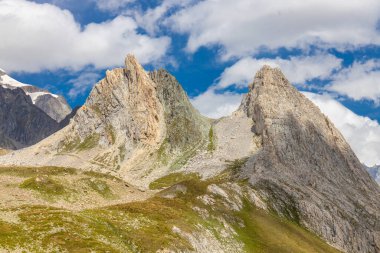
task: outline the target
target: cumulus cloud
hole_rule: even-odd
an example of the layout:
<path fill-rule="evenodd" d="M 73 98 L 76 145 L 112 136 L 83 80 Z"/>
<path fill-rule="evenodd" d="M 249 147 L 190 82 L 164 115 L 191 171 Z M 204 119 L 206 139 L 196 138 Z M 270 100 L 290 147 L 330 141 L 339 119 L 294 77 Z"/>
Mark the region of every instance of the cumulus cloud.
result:
<path fill-rule="evenodd" d="M 321 95 L 307 92 L 303 92 L 306 96 L 318 106 L 321 110 L 334 124 L 341 132 L 348 142 L 360 160 L 362 162 L 368 166 L 372 166 L 376 164 L 380 164 L 380 126 L 377 121 L 372 120 L 367 117 L 359 116 L 338 102 L 328 95 Z"/>
<path fill-rule="evenodd" d="M 200 112 L 202 114 L 208 117 L 216 119 L 225 116 L 229 115 L 239 107 L 242 97 L 242 95 L 237 93 L 229 92 L 219 93 L 212 87 L 205 92 L 196 97 L 192 98 L 191 101 L 195 108 L 197 108 Z"/>
<path fill-rule="evenodd" d="M 257 59 L 249 57 L 244 58 L 238 61 L 230 67 L 226 68 L 222 74 L 218 83 L 218 88 L 224 88 L 232 85 L 241 86 L 245 86 L 252 81 L 255 74 L 262 66 L 267 65 L 280 68 L 288 79 L 293 83 L 301 84 L 307 81 L 317 78 L 324 79 L 330 76 L 333 71 L 340 68 L 342 60 L 330 54 L 322 54 L 314 56 L 299 56 L 288 59 L 274 58 L 276 59 Z"/>
<path fill-rule="evenodd" d="M 170 37 L 152 37 L 138 33 L 138 24 L 130 17 L 119 16 L 112 20 L 101 23 L 91 23 L 83 27 L 75 21 L 74 17 L 69 11 L 61 9 L 51 4 L 40 4 L 23 0 L 1 0 L 0 5 L 0 29 L 1 33 L 0 54 L 0 66 L 8 71 L 17 71 L 38 72 L 45 69 L 52 70 L 62 68 L 80 69 L 87 65 L 92 65 L 96 68 L 104 68 L 121 65 L 123 57 L 128 53 L 134 53 L 141 63 L 150 63 L 161 59 L 165 54 L 170 44 Z"/>
<path fill-rule="evenodd" d="M 168 18 L 168 25 L 176 32 L 189 35 L 187 46 L 188 52 L 194 52 L 203 46 L 212 46 L 219 45 L 223 46 L 223 59 L 228 59 L 232 57 L 243 57 L 248 54 L 256 53 L 263 48 L 271 50 L 283 47 L 291 48 L 296 47 L 301 48 L 311 44 L 323 46 L 344 48 L 356 46 L 380 43 L 380 36 L 377 30 L 378 20 L 380 13 L 380 0 L 351 0 L 341 1 L 319 0 L 290 1 L 272 0 L 205 0 L 185 8 Z"/>
<path fill-rule="evenodd" d="M 96 4 L 99 9 L 105 11 L 115 11 L 120 9 L 135 1 L 136 0 L 93 0 Z"/>
<path fill-rule="evenodd" d="M 160 30 L 162 25 L 165 25 L 167 16 L 169 12 L 174 12 L 177 10 L 188 6 L 196 0 L 163 0 L 161 4 L 152 8 L 148 8 L 147 10 L 143 11 L 137 9 L 133 9 L 125 10 L 125 13 L 134 17 L 139 26 L 145 29 L 148 33 L 152 35 L 156 33 Z"/>
<path fill-rule="evenodd" d="M 89 71 L 84 71 L 86 72 L 81 73 L 78 77 L 70 80 L 67 82 L 72 86 L 68 93 L 69 97 L 73 99 L 74 99 L 81 95 L 84 95 L 89 89 L 93 87 L 96 82 L 100 80 L 101 76 L 97 73 Z"/>
<path fill-rule="evenodd" d="M 380 103 L 380 61 L 376 60 L 370 60 L 366 62 L 354 62 L 352 66 L 341 71 L 336 75 L 332 77 L 333 79 L 331 83 L 327 88 L 327 90 L 336 92 L 340 94 L 356 100 L 366 99 L 375 101 L 376 103 Z"/>
<path fill-rule="evenodd" d="M 322 54 L 315 56 L 304 56 L 292 57 L 289 59 L 274 58 L 276 59 L 256 59 L 249 57 L 244 58 L 238 61 L 230 67 L 226 68 L 218 79 L 217 83 L 211 86 L 207 91 L 192 99 L 193 104 L 199 109 L 201 113 L 212 118 L 217 118 L 228 115 L 237 109 L 240 104 L 242 95 L 234 92 L 225 92 L 225 88 L 232 86 L 236 86 L 240 88 L 246 87 L 252 82 L 257 71 L 264 65 L 269 65 L 272 67 L 280 67 L 289 80 L 294 83 L 300 83 L 317 78 L 321 79 L 329 77 L 332 72 L 340 68 L 342 60 L 327 54 Z"/>

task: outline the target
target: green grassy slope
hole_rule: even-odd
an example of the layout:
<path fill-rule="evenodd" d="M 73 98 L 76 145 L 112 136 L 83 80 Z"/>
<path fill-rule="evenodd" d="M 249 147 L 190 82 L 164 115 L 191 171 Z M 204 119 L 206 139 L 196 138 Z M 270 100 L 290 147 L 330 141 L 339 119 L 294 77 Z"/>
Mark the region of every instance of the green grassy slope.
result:
<path fill-rule="evenodd" d="M 244 193 L 248 186 L 245 182 L 237 182 L 243 192 L 241 196 L 242 209 L 238 210 L 229 208 L 226 199 L 209 191 L 210 185 L 216 185 L 225 191 L 231 199 L 235 199 L 233 191 L 227 187 L 231 178 L 229 172 L 204 182 L 194 176 L 189 177 L 176 175 L 162 180 L 162 185 L 169 186 L 148 200 L 79 211 L 72 211 L 44 206 L 33 206 L 27 205 L 10 208 L 4 208 L 0 210 L 0 249 L 6 249 L 10 251 L 22 250 L 34 252 L 156 252 L 161 249 L 169 249 L 179 252 L 195 250 L 193 245 L 182 235 L 173 228 L 188 234 L 195 234 L 207 230 L 222 244 L 228 245 L 232 240 L 241 245 L 241 252 L 294 252 L 321 253 L 338 252 L 313 234 L 297 224 L 257 208 L 249 202 Z M 52 186 L 53 191 L 48 187 L 48 194 L 55 194 L 56 184 L 59 184 L 59 190 L 57 194 L 67 191 L 64 184 L 60 184 L 59 175 L 63 177 L 68 173 L 76 173 L 71 170 L 56 168 L 53 172 L 55 181 L 51 182 L 46 179 Z M 0 170 L 0 174 L 9 173 L 18 174 L 26 173 L 28 178 L 37 178 L 39 173 L 47 168 L 40 168 L 31 170 L 19 169 L 9 170 L 5 172 Z M 91 181 L 96 185 L 90 188 L 107 198 L 110 191 L 107 187 L 97 186 L 97 181 L 102 180 L 98 174 L 94 174 Z M 236 232 L 228 235 L 228 241 L 222 231 L 228 226 L 232 227 Z M 33 186 L 31 191 L 35 191 L 36 182 L 32 180 L 19 186 L 24 187 Z M 201 200 L 203 195 L 213 199 L 213 204 L 207 204 Z M 7 215 L 11 215 L 14 219 L 6 219 Z"/>

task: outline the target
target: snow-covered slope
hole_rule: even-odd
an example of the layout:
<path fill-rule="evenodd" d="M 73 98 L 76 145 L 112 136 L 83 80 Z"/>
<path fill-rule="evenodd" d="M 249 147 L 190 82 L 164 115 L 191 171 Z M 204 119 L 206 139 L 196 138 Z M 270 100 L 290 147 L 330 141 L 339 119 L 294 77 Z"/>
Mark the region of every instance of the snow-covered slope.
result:
<path fill-rule="evenodd" d="M 19 82 L 8 75 L 4 70 L 0 69 L 0 85 L 4 88 L 10 89 L 14 89 L 21 88 L 31 99 L 34 104 L 41 109 L 52 118 L 56 121 L 59 122 L 65 118 L 71 112 L 71 108 L 63 97 L 53 94 L 46 90 L 41 89 L 32 85 Z"/>

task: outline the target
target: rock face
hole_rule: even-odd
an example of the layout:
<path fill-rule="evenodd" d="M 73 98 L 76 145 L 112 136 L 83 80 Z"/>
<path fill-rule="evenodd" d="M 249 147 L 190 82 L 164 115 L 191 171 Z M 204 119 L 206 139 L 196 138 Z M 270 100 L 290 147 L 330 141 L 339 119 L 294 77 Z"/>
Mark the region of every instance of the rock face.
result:
<path fill-rule="evenodd" d="M 0 86 L 0 147 L 7 149 L 17 149 L 32 145 L 45 138 L 59 129 L 59 124 L 48 116 L 47 114 L 33 104 L 31 98 L 25 94 L 25 92 L 21 89 L 7 89 Z"/>
<path fill-rule="evenodd" d="M 180 153 L 198 146 L 206 139 L 210 128 L 210 121 L 201 115 L 191 104 L 184 90 L 175 78 L 165 70 L 160 70 L 149 73 L 150 78 L 156 83 L 157 87 L 156 87 L 158 98 L 163 106 L 165 119 L 165 124 L 167 129 L 166 134 L 166 147 L 165 145 L 166 152 L 175 153 Z"/>
<path fill-rule="evenodd" d="M 52 118 L 59 123 L 68 116 L 71 112 L 71 108 L 66 101 L 62 96 L 56 96 L 56 97 L 49 94 L 39 95 L 35 102 L 35 105 L 41 109 Z"/>
<path fill-rule="evenodd" d="M 247 177 L 254 188 L 259 191 L 269 204 L 270 208 L 279 214 L 302 224 L 319 235 L 334 246 L 346 252 L 380 252 L 380 188 L 363 168 L 359 161 L 345 140 L 328 118 L 324 116 L 316 106 L 293 87 L 286 79 L 280 70 L 265 67 L 256 74 L 254 82 L 242 103 L 240 110 L 245 112 L 255 123 L 253 129 L 254 133 L 262 137 L 262 148 L 245 164 L 243 177 Z"/>
<path fill-rule="evenodd" d="M 34 105 L 35 105 L 42 110 L 53 119 L 58 122 L 62 120 L 71 112 L 71 108 L 63 97 L 51 93 L 46 90 L 38 88 L 34 86 L 27 84 L 21 83 L 7 75 L 4 71 L 0 70 L 0 84 L 3 88 L 12 89 L 20 88 L 30 97 Z"/>

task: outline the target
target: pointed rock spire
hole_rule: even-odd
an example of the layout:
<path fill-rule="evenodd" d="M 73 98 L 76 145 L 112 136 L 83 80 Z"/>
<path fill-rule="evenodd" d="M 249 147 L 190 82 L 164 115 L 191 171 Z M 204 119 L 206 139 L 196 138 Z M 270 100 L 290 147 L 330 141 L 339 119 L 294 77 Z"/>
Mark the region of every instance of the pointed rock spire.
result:
<path fill-rule="evenodd" d="M 256 75 L 250 91 L 244 99 L 240 108 L 255 121 L 254 132 L 262 137 L 262 149 L 253 157 L 249 161 L 245 169 L 245 173 L 254 187 L 260 190 L 267 199 L 272 209 L 284 216 L 304 225 L 338 248 L 346 252 L 380 252 L 380 228 L 378 222 L 380 218 L 380 190 L 378 186 L 365 170 L 343 137 L 326 116 L 322 114 L 320 109 L 294 88 L 279 70 L 265 66 Z"/>

